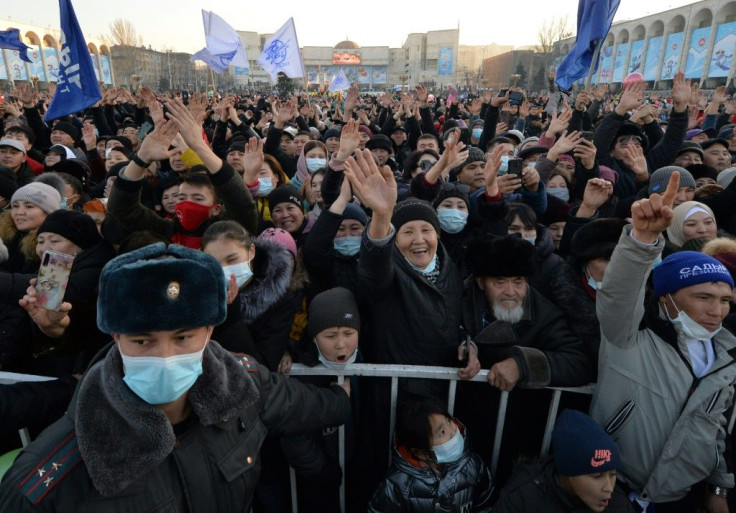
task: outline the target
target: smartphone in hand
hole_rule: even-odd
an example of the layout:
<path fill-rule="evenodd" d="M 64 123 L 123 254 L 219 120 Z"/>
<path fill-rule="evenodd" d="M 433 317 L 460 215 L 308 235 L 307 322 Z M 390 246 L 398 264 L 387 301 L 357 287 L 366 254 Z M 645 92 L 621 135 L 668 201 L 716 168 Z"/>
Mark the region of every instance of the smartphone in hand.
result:
<path fill-rule="evenodd" d="M 74 256 L 47 250 L 43 256 L 36 283 L 37 299 L 36 305 L 48 310 L 59 311 L 63 301 L 71 270 Z"/>

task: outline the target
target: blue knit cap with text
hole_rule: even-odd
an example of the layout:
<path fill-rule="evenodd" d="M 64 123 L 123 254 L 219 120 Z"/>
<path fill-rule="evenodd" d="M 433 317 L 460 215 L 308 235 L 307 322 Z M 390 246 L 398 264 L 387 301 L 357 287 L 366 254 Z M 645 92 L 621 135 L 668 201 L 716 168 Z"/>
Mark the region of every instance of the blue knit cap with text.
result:
<path fill-rule="evenodd" d="M 566 476 L 574 476 L 590 474 L 620 469 L 621 465 L 618 447 L 609 434 L 589 416 L 579 411 L 569 409 L 565 409 L 558 418 L 552 434 L 552 443 L 555 466 L 560 474 Z"/>
<path fill-rule="evenodd" d="M 660 297 L 689 286 L 710 282 L 726 282 L 733 288 L 734 282 L 726 267 L 716 259 L 703 253 L 691 251 L 682 251 L 673 254 L 664 259 L 661 264 L 653 269 L 653 280 L 656 297 Z"/>

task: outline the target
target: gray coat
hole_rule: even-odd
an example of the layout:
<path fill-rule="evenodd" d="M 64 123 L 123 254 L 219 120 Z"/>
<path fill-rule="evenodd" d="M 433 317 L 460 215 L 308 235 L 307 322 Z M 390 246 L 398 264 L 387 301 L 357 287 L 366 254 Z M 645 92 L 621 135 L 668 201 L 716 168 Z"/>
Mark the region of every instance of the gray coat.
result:
<path fill-rule="evenodd" d="M 192 412 L 185 421 L 173 428 L 161 410 L 142 401 L 122 382 L 122 362 L 117 348 L 110 349 L 103 360 L 90 368 L 81 381 L 66 415 L 45 431 L 20 454 L 0 485 L 0 511 L 27 512 L 105 512 L 140 513 L 146 511 L 247 512 L 260 471 L 259 450 L 267 434 L 293 434 L 341 424 L 348 418 L 350 406 L 346 394 L 340 388 L 319 389 L 273 374 L 247 357 L 236 358 L 212 341 L 204 351 L 203 372 L 188 393 Z"/>
<path fill-rule="evenodd" d="M 624 230 L 605 273 L 602 287 L 597 294 L 597 314 L 601 328 L 598 383 L 592 402 L 591 416 L 611 434 L 620 448 L 623 466 L 619 476 L 645 500 L 656 503 L 674 501 L 683 497 L 693 485 L 704 480 L 715 485 L 732 489 L 735 477 L 727 470 L 724 456 L 727 422 L 724 412 L 732 406 L 736 376 L 736 337 L 724 328 L 713 339 L 717 359 L 710 372 L 698 380 L 694 376 L 685 340 L 679 340 L 671 323 L 658 316 L 656 312 L 645 312 L 645 286 L 653 263 L 664 247 L 663 236 L 651 247 L 631 239 L 631 225 Z"/>

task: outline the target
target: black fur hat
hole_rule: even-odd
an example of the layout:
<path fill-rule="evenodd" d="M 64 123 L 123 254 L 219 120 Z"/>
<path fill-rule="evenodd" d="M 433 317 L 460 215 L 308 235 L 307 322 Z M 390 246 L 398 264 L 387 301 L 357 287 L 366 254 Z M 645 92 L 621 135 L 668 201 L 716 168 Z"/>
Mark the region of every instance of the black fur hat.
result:
<path fill-rule="evenodd" d="M 217 325 L 225 320 L 227 312 L 227 288 L 222 267 L 213 257 L 203 252 L 176 245 L 166 246 L 162 243 L 155 243 L 117 257 L 106 264 L 101 273 L 97 306 L 97 321 L 99 329 L 106 333 L 129 334 Z"/>
<path fill-rule="evenodd" d="M 470 244 L 467 253 L 467 262 L 473 277 L 528 277 L 536 271 L 536 250 L 534 246 L 517 235 L 508 235 L 503 237 L 477 239 Z"/>
<path fill-rule="evenodd" d="M 609 258 L 618 242 L 624 227 L 627 223 L 623 220 L 614 218 L 601 218 L 593 221 L 578 229 L 572 238 L 570 254 L 569 258 L 574 268 L 578 269 L 591 260 L 598 258 Z"/>

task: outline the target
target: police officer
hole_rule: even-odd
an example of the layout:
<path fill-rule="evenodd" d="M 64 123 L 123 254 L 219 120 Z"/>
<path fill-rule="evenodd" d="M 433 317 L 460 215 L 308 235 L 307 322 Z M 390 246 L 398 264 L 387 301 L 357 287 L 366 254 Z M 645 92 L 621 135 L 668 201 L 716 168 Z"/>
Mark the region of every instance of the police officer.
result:
<path fill-rule="evenodd" d="M 273 374 L 247 356 L 231 354 L 210 339 L 214 327 L 226 318 L 226 281 L 222 268 L 210 255 L 178 246 L 158 243 L 121 256 L 109 262 L 101 272 L 97 322 L 101 330 L 112 335 L 114 342 L 97 356 L 81 380 L 66 414 L 23 450 L 0 484 L 0 511 L 77 512 L 141 512 L 145 511 L 242 512 L 249 508 L 260 469 L 259 448 L 267 434 L 295 434 L 344 423 L 349 414 L 349 387 L 314 388 Z"/>

